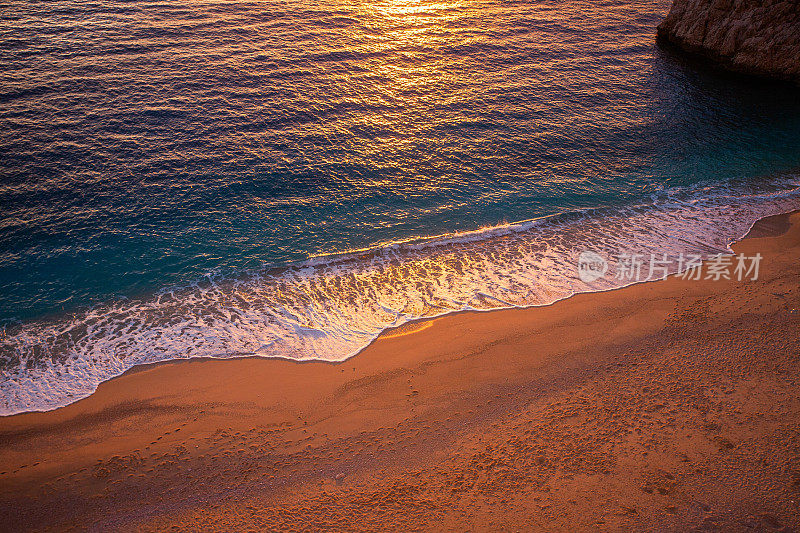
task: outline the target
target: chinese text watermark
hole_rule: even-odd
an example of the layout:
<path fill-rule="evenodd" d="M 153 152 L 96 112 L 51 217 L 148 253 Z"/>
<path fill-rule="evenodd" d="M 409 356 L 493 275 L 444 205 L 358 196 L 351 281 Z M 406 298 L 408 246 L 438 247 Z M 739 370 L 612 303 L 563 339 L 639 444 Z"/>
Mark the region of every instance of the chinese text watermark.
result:
<path fill-rule="evenodd" d="M 680 254 L 676 256 L 649 254 L 639 254 L 623 253 L 612 256 L 612 261 L 617 267 L 611 272 L 609 261 L 597 252 L 585 251 L 579 255 L 577 267 L 579 278 L 586 283 L 591 283 L 603 277 L 609 277 L 617 280 L 634 282 L 663 279 L 674 272 L 678 278 L 689 280 L 735 280 L 739 281 L 750 280 L 754 281 L 758 279 L 762 257 L 760 253 L 750 256 L 742 254 L 735 255 L 719 254 L 704 257 L 699 254 Z"/>

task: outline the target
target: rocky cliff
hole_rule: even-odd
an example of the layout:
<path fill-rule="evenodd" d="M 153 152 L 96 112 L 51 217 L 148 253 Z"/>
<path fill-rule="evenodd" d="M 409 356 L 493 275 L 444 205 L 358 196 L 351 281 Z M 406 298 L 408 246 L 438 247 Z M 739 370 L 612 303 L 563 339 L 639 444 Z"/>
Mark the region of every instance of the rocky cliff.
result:
<path fill-rule="evenodd" d="M 665 20 L 658 27 L 659 41 L 670 43 L 687 52 L 708 58 L 730 70 L 743 73 L 792 81 L 800 84 L 800 0 L 675 0 Z"/>

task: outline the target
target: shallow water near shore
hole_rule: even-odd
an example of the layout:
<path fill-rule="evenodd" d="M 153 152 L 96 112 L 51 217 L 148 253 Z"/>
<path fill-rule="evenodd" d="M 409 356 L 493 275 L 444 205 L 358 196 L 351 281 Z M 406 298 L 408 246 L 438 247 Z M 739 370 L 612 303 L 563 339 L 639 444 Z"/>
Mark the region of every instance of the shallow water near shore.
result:
<path fill-rule="evenodd" d="M 0 162 L 0 317 L 5 327 L 1 346 L 0 414 L 56 408 L 91 394 L 98 384 L 136 365 L 179 358 L 259 356 L 338 361 L 355 354 L 388 327 L 454 311 L 548 304 L 578 292 L 610 289 L 625 283 L 608 277 L 590 285 L 576 277 L 576 257 L 583 250 L 650 254 L 717 253 L 745 234 L 756 219 L 800 207 L 800 100 L 794 87 L 758 85 L 692 69 L 654 46 L 654 29 L 670 2 L 518 2 L 238 3 L 136 2 L 98 5 L 61 2 L 10 7 L 0 20 L 3 59 Z"/>

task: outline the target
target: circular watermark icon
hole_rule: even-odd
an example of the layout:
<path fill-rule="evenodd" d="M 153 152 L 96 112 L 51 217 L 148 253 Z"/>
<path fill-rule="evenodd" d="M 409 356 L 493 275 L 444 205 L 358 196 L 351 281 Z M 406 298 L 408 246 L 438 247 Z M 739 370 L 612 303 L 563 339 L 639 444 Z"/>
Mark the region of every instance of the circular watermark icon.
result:
<path fill-rule="evenodd" d="M 584 251 L 579 254 L 577 267 L 579 279 L 587 283 L 591 283 L 604 276 L 608 270 L 608 263 L 602 256 L 595 252 L 591 251 Z"/>

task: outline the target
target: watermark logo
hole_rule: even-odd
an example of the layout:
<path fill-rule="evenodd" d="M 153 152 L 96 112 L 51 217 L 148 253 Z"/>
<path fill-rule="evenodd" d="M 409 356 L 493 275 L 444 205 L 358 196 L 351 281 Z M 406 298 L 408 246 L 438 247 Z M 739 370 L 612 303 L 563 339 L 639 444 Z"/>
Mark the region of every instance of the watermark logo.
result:
<path fill-rule="evenodd" d="M 591 283 L 604 276 L 608 270 L 608 263 L 602 256 L 592 251 L 584 251 L 579 255 L 578 262 L 578 274 L 580 279 L 587 283 Z"/>
<path fill-rule="evenodd" d="M 754 256 L 719 254 L 704 257 L 698 254 L 679 255 L 671 257 L 667 255 L 621 253 L 610 256 L 615 267 L 614 272 L 608 275 L 617 280 L 633 282 L 663 279 L 673 272 L 681 279 L 696 280 L 758 280 L 762 256 L 758 253 Z M 583 251 L 578 258 L 578 275 L 583 282 L 590 283 L 604 277 L 609 270 L 609 264 L 604 257 L 593 251 Z"/>

